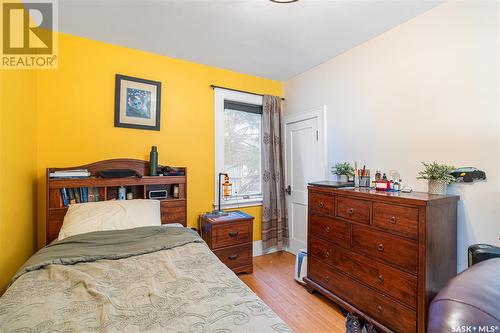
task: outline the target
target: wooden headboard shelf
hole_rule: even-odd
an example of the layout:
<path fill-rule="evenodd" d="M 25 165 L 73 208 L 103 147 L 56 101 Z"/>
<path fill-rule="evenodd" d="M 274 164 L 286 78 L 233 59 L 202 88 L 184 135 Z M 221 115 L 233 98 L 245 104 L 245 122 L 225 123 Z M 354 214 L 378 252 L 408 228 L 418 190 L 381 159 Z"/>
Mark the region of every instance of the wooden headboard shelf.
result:
<path fill-rule="evenodd" d="M 169 198 L 160 200 L 162 224 L 175 223 L 180 223 L 186 226 L 187 210 L 187 184 L 186 179 L 187 175 L 186 168 L 183 168 L 185 176 L 149 176 L 149 162 L 135 159 L 112 159 L 85 165 L 60 168 L 48 168 L 46 174 L 47 189 L 46 194 L 46 244 L 57 238 L 67 210 L 63 205 L 61 194 L 61 188 L 74 189 L 78 188 L 99 189 L 101 196 L 99 201 L 117 199 L 119 186 L 126 186 L 133 194 L 135 199 L 147 199 L 150 190 L 164 189 L 169 192 Z M 143 178 L 100 178 L 97 172 L 108 169 L 131 169 L 140 174 Z M 73 169 L 87 169 L 92 175 L 87 178 L 74 178 L 62 179 L 49 177 L 49 173 L 60 170 L 71 170 Z M 178 198 L 173 197 L 173 186 L 178 186 Z"/>

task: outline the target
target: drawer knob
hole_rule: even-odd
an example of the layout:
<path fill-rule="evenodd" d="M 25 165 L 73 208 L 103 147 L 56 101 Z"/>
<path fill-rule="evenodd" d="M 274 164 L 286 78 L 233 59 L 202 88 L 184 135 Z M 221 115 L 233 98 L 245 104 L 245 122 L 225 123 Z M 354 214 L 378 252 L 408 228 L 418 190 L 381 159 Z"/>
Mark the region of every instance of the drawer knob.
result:
<path fill-rule="evenodd" d="M 353 215 L 354 211 L 354 208 L 350 208 L 348 211 L 349 216 L 350 215 Z"/>
<path fill-rule="evenodd" d="M 237 237 L 238 233 L 237 231 L 232 231 L 227 234 L 231 237 Z"/>
<path fill-rule="evenodd" d="M 383 307 L 379 305 L 377 307 L 377 311 L 380 313 L 384 312 L 383 311 Z"/>
<path fill-rule="evenodd" d="M 391 224 L 395 224 L 397 219 L 395 216 L 391 216 L 389 221 L 390 221 Z"/>
<path fill-rule="evenodd" d="M 237 259 L 238 258 L 238 254 L 236 254 L 228 256 L 228 259 L 233 260 Z"/>
<path fill-rule="evenodd" d="M 327 283 L 330 279 L 330 278 L 328 275 L 324 277 L 324 279 Z"/>
<path fill-rule="evenodd" d="M 325 257 L 328 258 L 330 255 L 329 251 L 326 251 L 325 253 Z"/>
<path fill-rule="evenodd" d="M 323 202 L 319 202 L 319 207 L 322 208 L 324 207 L 324 203 Z"/>
<path fill-rule="evenodd" d="M 384 250 L 384 246 L 381 242 L 377 247 L 378 251 L 383 252 Z"/>
<path fill-rule="evenodd" d="M 380 273 L 377 278 L 377 280 L 379 283 L 383 283 L 384 279 L 382 275 Z"/>
<path fill-rule="evenodd" d="M 330 227 L 328 226 L 325 227 L 325 232 L 329 233 L 330 231 Z"/>

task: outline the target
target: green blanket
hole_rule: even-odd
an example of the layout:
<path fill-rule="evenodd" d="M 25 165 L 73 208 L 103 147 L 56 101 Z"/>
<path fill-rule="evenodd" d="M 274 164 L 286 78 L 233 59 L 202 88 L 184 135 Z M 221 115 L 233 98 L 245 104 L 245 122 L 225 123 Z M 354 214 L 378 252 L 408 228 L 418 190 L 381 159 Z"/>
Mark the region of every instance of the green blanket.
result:
<path fill-rule="evenodd" d="M 88 233 L 72 236 L 50 244 L 40 250 L 27 261 L 18 271 L 12 279 L 13 282 L 25 273 L 43 268 L 51 264 L 71 265 L 82 262 L 91 262 L 103 259 L 120 259 L 143 254 L 155 252 L 172 248 L 195 242 L 203 242 L 196 232 L 187 228 L 156 226 L 150 227 L 142 227 L 124 230 L 102 231 Z"/>

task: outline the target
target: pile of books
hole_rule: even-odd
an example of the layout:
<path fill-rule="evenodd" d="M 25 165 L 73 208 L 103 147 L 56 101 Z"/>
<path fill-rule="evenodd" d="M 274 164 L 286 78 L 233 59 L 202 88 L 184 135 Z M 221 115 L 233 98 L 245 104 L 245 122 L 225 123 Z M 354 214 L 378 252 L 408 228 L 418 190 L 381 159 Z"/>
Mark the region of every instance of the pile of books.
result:
<path fill-rule="evenodd" d="M 86 169 L 74 169 L 72 170 L 63 170 L 52 172 L 49 175 L 50 178 L 85 178 L 90 176 L 90 172 Z"/>
<path fill-rule="evenodd" d="M 61 199 L 60 206 L 65 207 L 71 204 L 91 202 L 95 202 L 105 200 L 104 187 L 82 187 L 78 188 L 60 188 L 61 195 Z"/>

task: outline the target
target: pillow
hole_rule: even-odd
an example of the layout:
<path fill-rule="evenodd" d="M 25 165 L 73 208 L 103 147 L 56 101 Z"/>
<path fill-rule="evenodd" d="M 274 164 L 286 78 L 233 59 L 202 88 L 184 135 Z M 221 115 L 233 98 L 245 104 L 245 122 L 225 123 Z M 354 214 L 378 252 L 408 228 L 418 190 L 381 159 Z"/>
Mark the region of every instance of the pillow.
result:
<path fill-rule="evenodd" d="M 109 230 L 119 230 L 145 226 L 161 226 L 160 202 L 157 200 L 143 200 L 118 200 L 95 202 L 76 204 L 70 205 L 64 219 L 63 224 L 59 233 L 58 240 L 61 240 L 70 236 L 89 232 Z"/>

